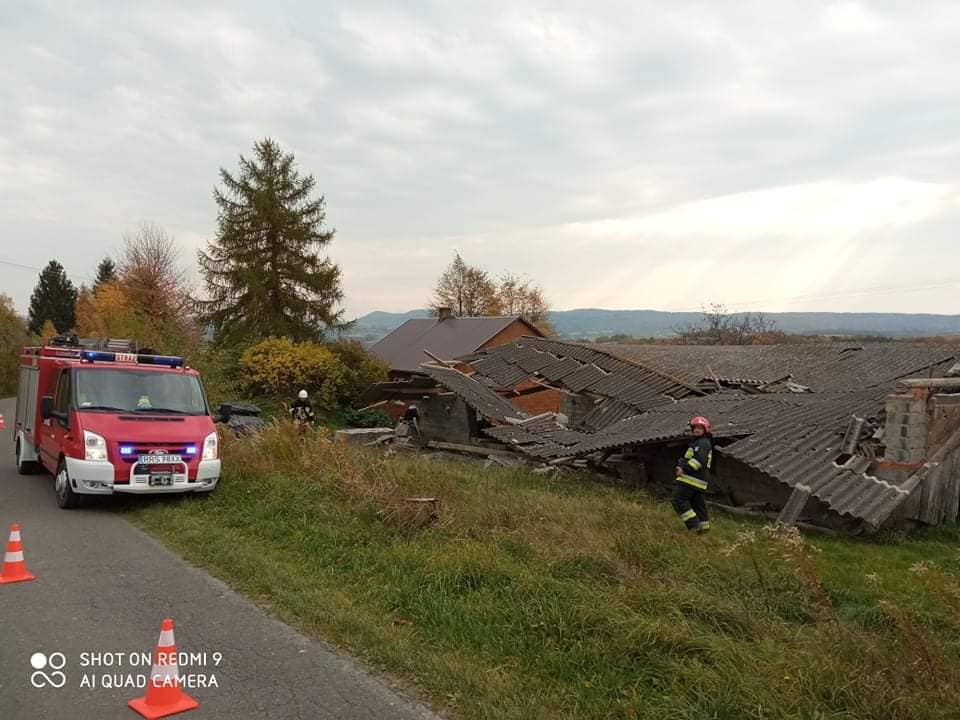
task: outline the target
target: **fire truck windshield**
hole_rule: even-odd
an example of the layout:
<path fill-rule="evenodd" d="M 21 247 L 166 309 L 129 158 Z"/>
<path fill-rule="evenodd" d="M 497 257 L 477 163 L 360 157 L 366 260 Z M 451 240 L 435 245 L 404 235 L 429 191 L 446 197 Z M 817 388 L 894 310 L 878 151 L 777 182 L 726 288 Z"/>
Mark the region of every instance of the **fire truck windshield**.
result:
<path fill-rule="evenodd" d="M 198 378 L 194 375 L 126 369 L 103 369 L 89 370 L 81 369 L 76 372 L 75 391 L 75 403 L 78 411 L 157 413 L 166 413 L 190 415 L 207 415 L 207 407 Z"/>

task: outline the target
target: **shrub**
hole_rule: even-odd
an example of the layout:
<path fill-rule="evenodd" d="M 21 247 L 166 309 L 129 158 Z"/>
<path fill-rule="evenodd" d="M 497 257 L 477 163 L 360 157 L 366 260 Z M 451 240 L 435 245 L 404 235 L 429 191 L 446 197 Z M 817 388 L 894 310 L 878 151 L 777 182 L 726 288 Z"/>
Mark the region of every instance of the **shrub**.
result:
<path fill-rule="evenodd" d="M 328 345 L 341 362 L 344 368 L 343 380 L 338 391 L 338 397 L 340 404 L 346 407 L 354 406 L 371 384 L 387 379 L 388 365 L 370 355 L 359 342 L 342 340 Z M 390 425 L 389 420 L 382 424 L 378 419 L 377 424 L 369 425 L 358 424 L 357 427 L 373 427 L 384 424 Z"/>
<path fill-rule="evenodd" d="M 309 342 L 296 343 L 286 338 L 269 338 L 245 350 L 239 362 L 245 391 L 254 395 L 262 395 L 281 400 L 292 399 L 301 388 L 310 391 L 312 403 L 316 409 L 329 411 L 341 407 L 352 407 L 370 384 L 386 378 L 387 368 L 383 363 L 373 358 L 357 343 L 343 342 L 324 344 Z M 381 419 L 365 416 L 367 422 Z"/>
<path fill-rule="evenodd" d="M 344 414 L 344 420 L 349 426 L 359 428 L 392 427 L 394 424 L 390 417 L 380 410 L 357 410 L 349 409 Z"/>
<path fill-rule="evenodd" d="M 269 338 L 245 350 L 240 361 L 244 374 L 244 381 L 248 391 L 281 399 L 294 397 L 301 388 L 310 391 L 311 401 L 316 409 L 331 410 L 338 406 L 342 387 L 347 373 L 339 357 L 328 347 L 310 342 L 295 343 L 286 338 Z"/>

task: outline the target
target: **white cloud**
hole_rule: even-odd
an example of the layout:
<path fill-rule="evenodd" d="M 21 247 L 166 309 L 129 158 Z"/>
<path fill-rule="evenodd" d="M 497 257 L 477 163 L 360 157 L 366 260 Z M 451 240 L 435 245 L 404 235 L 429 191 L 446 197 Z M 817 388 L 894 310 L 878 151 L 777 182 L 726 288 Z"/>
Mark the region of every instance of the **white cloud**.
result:
<path fill-rule="evenodd" d="M 291 150 L 327 197 L 329 221 L 339 229 L 330 254 L 343 265 L 348 312 L 420 306 L 455 248 L 495 273 L 511 270 L 539 279 L 558 306 L 695 308 L 703 298 L 728 302 L 756 299 L 797 310 L 795 297 L 821 309 L 907 308 L 956 312 L 955 291 L 942 287 L 902 294 L 855 294 L 862 288 L 916 286 L 960 260 L 952 235 L 958 219 L 960 97 L 952 73 L 960 61 L 955 35 L 960 7 L 946 2 L 913 6 L 844 1 L 812 8 L 789 1 L 739 4 L 594 2 L 588 7 L 493 2 L 477 7 L 426 1 L 401 6 L 362 0 L 346 4 L 235 3 L 225 7 L 183 2 L 122 6 L 27 4 L 0 21 L 0 259 L 40 266 L 56 256 L 79 280 L 141 220 L 153 220 L 182 242 L 186 262 L 216 227 L 212 192 L 220 166 L 231 170 L 256 139 L 270 134 Z M 0 286 L 24 308 L 36 274 L 0 266 Z"/>
<path fill-rule="evenodd" d="M 881 29 L 883 23 L 878 16 L 869 12 L 859 2 L 838 2 L 826 8 L 823 15 L 824 23 L 829 30 L 848 33 L 874 33 Z"/>
<path fill-rule="evenodd" d="M 813 236 L 847 240 L 870 229 L 916 223 L 934 216 L 948 203 L 957 201 L 957 189 L 950 185 L 926 183 L 893 177 L 863 182 L 831 181 L 767 189 L 716 198 L 684 205 L 656 214 L 625 220 L 613 220 L 590 225 L 596 236 L 610 237 L 643 234 L 671 237 L 694 236 L 709 239 L 719 237 L 736 237 L 744 240 L 779 235 Z"/>

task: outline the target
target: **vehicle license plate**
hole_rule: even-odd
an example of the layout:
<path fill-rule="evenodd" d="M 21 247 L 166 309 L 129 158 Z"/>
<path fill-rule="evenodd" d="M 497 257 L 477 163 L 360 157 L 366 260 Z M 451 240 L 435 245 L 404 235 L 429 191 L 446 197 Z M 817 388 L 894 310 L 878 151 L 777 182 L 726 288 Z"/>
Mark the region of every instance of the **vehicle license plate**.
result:
<path fill-rule="evenodd" d="M 140 464 L 147 465 L 153 465 L 174 464 L 182 462 L 182 459 L 180 455 L 168 454 L 151 454 L 149 455 L 140 455 L 138 460 Z"/>

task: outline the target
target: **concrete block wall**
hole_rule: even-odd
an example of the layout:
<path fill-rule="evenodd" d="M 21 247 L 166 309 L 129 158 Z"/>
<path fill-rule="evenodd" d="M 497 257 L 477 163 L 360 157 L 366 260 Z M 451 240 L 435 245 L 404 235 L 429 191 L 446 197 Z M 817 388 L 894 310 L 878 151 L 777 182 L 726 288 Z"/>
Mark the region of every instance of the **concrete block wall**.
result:
<path fill-rule="evenodd" d="M 417 402 L 420 417 L 419 424 L 422 441 L 435 440 L 458 443 L 469 443 L 471 439 L 479 435 L 478 424 L 475 412 L 459 397 L 451 393 L 423 398 Z"/>
<path fill-rule="evenodd" d="M 568 424 L 570 428 L 577 428 L 588 414 L 593 411 L 596 405 L 596 397 L 583 393 L 579 393 L 561 392 L 559 400 L 559 412 L 567 416 L 568 420 Z"/>
<path fill-rule="evenodd" d="M 928 449 L 928 424 L 927 393 L 926 389 L 915 389 L 910 393 L 889 395 L 886 401 L 886 423 L 884 437 L 886 448 L 886 459 L 900 463 L 920 463 L 926 458 Z"/>

